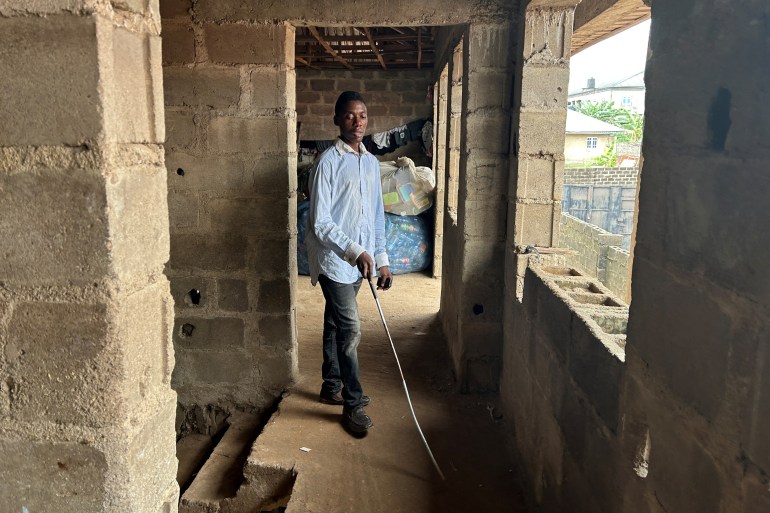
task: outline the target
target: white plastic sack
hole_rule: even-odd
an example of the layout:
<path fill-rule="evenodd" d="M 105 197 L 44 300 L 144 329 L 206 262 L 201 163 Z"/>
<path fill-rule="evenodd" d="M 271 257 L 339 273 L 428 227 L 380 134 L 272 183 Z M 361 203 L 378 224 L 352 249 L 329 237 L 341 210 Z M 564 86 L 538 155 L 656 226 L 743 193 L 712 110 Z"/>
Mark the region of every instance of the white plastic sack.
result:
<path fill-rule="evenodd" d="M 433 193 L 435 186 L 435 174 L 429 167 L 416 167 L 411 159 L 401 156 L 396 162 L 381 162 L 380 165 L 384 210 L 390 213 L 400 215 L 417 215 L 429 209 L 433 203 Z"/>

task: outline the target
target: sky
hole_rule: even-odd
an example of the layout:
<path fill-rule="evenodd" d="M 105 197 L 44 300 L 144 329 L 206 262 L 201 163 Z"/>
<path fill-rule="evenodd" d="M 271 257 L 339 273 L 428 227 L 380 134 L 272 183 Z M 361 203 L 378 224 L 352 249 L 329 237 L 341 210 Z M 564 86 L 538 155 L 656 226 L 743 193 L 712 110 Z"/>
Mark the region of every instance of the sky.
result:
<path fill-rule="evenodd" d="M 597 84 L 624 79 L 644 70 L 650 26 L 650 19 L 642 23 L 588 48 L 572 56 L 570 62 L 570 76 L 569 91 L 573 92 L 585 87 L 589 78 L 595 77 Z"/>

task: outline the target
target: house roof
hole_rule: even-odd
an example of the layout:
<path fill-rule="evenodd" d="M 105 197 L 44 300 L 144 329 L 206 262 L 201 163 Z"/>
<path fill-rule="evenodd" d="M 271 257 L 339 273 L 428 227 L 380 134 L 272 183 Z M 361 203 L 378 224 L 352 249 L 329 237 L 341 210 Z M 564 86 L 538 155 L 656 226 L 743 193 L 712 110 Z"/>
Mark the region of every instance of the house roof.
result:
<path fill-rule="evenodd" d="M 587 94 L 591 94 L 598 92 L 614 89 L 635 90 L 645 90 L 644 75 L 644 70 L 643 70 L 619 80 L 608 81 L 597 84 L 595 88 L 587 88 L 585 87 L 571 91 L 569 94 L 570 98 Z"/>
<path fill-rule="evenodd" d="M 622 133 L 627 131 L 624 129 L 568 108 L 567 113 L 566 134 L 591 134 L 604 135 Z"/>

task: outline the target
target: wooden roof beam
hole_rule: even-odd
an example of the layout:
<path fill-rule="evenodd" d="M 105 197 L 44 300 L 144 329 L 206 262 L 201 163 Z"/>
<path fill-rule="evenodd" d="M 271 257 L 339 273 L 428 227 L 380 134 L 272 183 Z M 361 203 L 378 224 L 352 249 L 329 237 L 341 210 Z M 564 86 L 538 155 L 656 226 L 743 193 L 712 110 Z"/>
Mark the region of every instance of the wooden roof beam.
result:
<path fill-rule="evenodd" d="M 315 27 L 309 26 L 307 28 L 315 38 L 333 58 L 342 64 L 348 69 L 353 70 L 354 68 L 349 62 L 338 54 L 331 46 L 321 35 Z"/>
<path fill-rule="evenodd" d="M 383 57 L 376 45 L 376 43 L 370 32 L 367 28 L 364 27 L 359 29 L 364 33 L 368 41 L 370 46 L 376 57 L 380 63 L 383 69 L 387 69 L 387 67 Z"/>
<path fill-rule="evenodd" d="M 299 56 L 295 56 L 295 60 L 300 63 L 303 64 L 308 67 L 315 70 L 321 71 L 321 68 L 315 65 L 311 64 L 309 60 Z"/>

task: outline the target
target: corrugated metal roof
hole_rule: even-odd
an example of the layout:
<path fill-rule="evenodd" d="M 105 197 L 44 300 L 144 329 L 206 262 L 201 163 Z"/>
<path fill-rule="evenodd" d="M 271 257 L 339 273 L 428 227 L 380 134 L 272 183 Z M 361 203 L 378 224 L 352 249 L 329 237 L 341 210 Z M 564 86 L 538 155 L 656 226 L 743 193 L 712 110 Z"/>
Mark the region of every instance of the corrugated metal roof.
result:
<path fill-rule="evenodd" d="M 627 131 L 624 129 L 576 111 L 568 109 L 567 113 L 566 134 L 591 134 L 604 135 L 622 133 Z"/>

